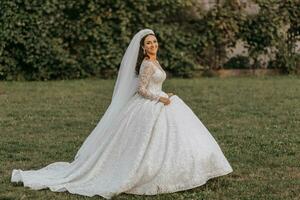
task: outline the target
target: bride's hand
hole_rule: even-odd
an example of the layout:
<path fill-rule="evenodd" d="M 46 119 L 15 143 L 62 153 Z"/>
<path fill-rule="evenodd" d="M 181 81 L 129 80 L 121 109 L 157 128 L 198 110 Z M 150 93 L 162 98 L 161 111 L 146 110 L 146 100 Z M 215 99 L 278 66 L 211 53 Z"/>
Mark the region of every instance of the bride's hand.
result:
<path fill-rule="evenodd" d="M 164 105 L 169 105 L 171 101 L 170 100 L 170 99 L 166 97 L 162 97 L 162 95 L 159 99 L 160 102 L 164 103 Z"/>
<path fill-rule="evenodd" d="M 168 93 L 166 94 L 170 97 L 174 95 L 173 93 Z"/>

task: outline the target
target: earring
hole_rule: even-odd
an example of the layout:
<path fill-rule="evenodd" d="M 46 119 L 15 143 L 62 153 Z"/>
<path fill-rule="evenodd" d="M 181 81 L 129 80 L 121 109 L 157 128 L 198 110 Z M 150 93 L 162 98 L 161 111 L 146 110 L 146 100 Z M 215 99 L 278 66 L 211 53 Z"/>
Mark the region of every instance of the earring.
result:
<path fill-rule="evenodd" d="M 146 54 L 146 52 L 144 48 L 143 49 L 143 53 Z"/>

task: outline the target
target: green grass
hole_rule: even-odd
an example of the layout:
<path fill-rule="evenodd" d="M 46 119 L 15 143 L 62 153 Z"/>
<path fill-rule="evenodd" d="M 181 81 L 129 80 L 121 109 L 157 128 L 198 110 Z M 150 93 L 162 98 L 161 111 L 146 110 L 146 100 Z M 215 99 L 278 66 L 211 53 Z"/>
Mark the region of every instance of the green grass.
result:
<path fill-rule="evenodd" d="M 219 144 L 233 168 L 234 172 L 228 175 L 209 180 L 205 185 L 190 190 L 169 194 L 163 194 L 155 196 L 143 196 L 122 194 L 114 199 L 222 199 L 256 200 L 267 199 L 273 200 L 280 199 L 300 199 L 300 157 L 299 153 L 300 141 L 300 77 L 278 76 L 274 77 L 212 78 L 190 79 L 168 79 L 164 84 L 164 92 L 174 92 L 185 101 L 210 131 Z M 82 143 L 96 125 L 108 106 L 111 98 L 114 80 L 102 80 L 88 79 L 84 80 L 38 82 L 0 82 L 0 199 L 57 199 L 61 200 L 72 199 L 104 199 L 98 196 L 91 198 L 65 193 L 55 193 L 48 190 L 35 191 L 10 182 L 11 171 L 15 168 L 28 169 L 37 169 L 56 161 L 71 161 Z"/>

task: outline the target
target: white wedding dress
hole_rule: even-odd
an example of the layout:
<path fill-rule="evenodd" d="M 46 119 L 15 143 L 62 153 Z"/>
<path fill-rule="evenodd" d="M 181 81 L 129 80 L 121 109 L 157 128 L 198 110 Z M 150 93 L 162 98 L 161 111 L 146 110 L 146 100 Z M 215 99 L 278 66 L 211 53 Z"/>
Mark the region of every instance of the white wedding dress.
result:
<path fill-rule="evenodd" d="M 99 195 L 107 199 L 122 193 L 145 195 L 153 195 L 161 193 L 170 193 L 190 189 L 204 184 L 211 178 L 228 174 L 233 170 L 214 138 L 189 107 L 176 95 L 170 97 L 171 103 L 166 106 L 157 100 L 159 96 L 168 96 L 162 89 L 162 84 L 166 78 L 166 74 L 157 61 L 144 60 L 140 70 L 138 90 L 135 94 L 122 109 L 101 140 L 97 142 L 98 148 L 89 156 L 77 159 L 70 163 L 64 162 L 57 162 L 49 165 L 39 170 L 31 170 L 27 171 L 13 170 L 11 182 L 23 182 L 25 186 L 35 189 L 49 188 L 50 190 L 58 192 L 67 191 L 71 193 L 89 196 Z"/>

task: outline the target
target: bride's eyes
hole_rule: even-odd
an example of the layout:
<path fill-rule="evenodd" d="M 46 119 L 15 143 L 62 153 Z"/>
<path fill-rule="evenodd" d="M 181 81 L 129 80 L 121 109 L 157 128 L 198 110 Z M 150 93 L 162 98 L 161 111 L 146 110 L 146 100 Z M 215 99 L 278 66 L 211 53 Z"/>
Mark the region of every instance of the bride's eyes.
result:
<path fill-rule="evenodd" d="M 153 40 L 153 43 L 157 43 L 156 39 L 154 42 Z M 148 44 L 150 44 L 150 42 L 145 43 Z"/>

